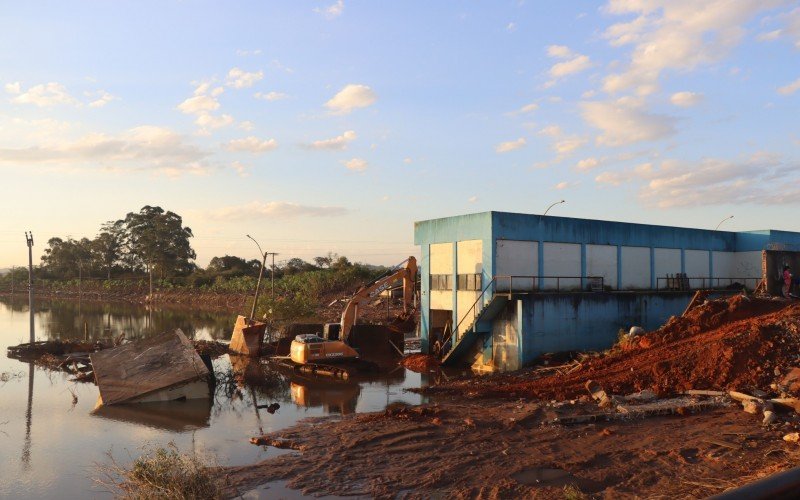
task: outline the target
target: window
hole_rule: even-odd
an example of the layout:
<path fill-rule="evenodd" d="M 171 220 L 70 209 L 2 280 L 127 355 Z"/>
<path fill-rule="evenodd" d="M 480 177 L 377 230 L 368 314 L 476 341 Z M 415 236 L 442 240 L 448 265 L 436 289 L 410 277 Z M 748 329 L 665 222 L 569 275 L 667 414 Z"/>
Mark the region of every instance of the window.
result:
<path fill-rule="evenodd" d="M 462 274 L 458 275 L 458 290 L 467 291 L 482 291 L 482 275 L 479 273 L 476 274 Z"/>
<path fill-rule="evenodd" d="M 430 289 L 443 291 L 444 290 L 453 290 L 453 280 L 452 275 L 446 274 L 431 274 L 430 277 Z"/>

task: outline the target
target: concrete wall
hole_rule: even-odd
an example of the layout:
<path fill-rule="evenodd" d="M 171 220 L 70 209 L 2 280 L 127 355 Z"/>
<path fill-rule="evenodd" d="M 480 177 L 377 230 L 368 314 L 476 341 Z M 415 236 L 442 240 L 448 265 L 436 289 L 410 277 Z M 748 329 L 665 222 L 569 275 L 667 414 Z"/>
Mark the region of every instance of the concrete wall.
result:
<path fill-rule="evenodd" d="M 732 267 L 732 277 L 738 278 L 761 277 L 762 273 L 762 250 L 735 253 L 734 260 Z M 749 279 L 746 284 L 748 288 L 752 289 L 758 284 Z"/>
<path fill-rule="evenodd" d="M 482 240 L 457 241 L 457 274 L 483 274 L 483 244 Z M 481 291 L 457 290 L 457 319 L 455 325 L 461 324 L 458 329 L 458 334 L 473 322 L 469 319 L 461 320 L 468 316 L 473 316 L 477 312 L 473 306 Z M 477 306 L 478 312 L 481 306 Z"/>
<path fill-rule="evenodd" d="M 430 260 L 428 277 L 432 274 L 443 274 L 454 275 L 454 245 L 451 243 L 430 244 Z M 440 309 L 453 310 L 453 292 L 449 290 L 430 290 L 430 309 Z M 428 282 L 429 278 L 422 280 Z"/>
<path fill-rule="evenodd" d="M 645 289 L 650 288 L 651 283 L 650 268 L 650 248 L 623 246 L 621 250 L 622 270 L 621 289 Z"/>
<path fill-rule="evenodd" d="M 522 349 L 520 363 L 524 365 L 544 353 L 574 350 L 599 350 L 608 348 L 615 343 L 620 328 L 628 329 L 635 324 L 649 330 L 655 329 L 667 321 L 670 316 L 680 314 L 686 306 L 691 297 L 691 293 L 642 293 L 589 294 L 545 294 L 531 295 L 521 298 Z"/>
<path fill-rule="evenodd" d="M 520 354 L 521 340 L 521 326 L 520 321 L 521 301 L 510 301 L 505 308 L 495 319 L 492 325 L 491 339 L 492 343 L 492 362 L 493 368 L 502 371 L 516 370 L 520 368 L 522 358 Z"/>
<path fill-rule="evenodd" d="M 544 276 L 581 276 L 581 248 L 580 244 L 544 242 L 543 246 Z M 542 279 L 542 288 L 547 289 L 554 290 L 558 287 L 562 290 L 581 289 L 581 281 L 579 277 L 578 279 Z"/>
<path fill-rule="evenodd" d="M 587 276 L 600 276 L 604 278 L 604 286 L 616 289 L 617 285 L 618 270 L 617 265 L 617 247 L 610 245 L 586 245 L 586 272 Z"/>

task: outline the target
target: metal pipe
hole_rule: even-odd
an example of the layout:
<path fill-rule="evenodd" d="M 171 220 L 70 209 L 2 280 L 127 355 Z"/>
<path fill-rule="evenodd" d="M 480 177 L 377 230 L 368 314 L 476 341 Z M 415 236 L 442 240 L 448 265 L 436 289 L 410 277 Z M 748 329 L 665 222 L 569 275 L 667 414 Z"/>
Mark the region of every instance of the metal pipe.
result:
<path fill-rule="evenodd" d="M 746 499 L 750 500 L 765 499 L 796 498 L 798 490 L 800 492 L 800 466 L 780 473 L 773 474 L 762 479 L 728 491 L 710 497 L 710 499 L 717 500 L 723 500 Z"/>

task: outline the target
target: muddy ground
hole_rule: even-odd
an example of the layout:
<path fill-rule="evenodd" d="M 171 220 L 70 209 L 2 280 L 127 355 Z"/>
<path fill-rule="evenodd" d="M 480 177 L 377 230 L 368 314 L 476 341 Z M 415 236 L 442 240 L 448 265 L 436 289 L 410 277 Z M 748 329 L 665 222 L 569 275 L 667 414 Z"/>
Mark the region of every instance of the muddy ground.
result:
<path fill-rule="evenodd" d="M 759 425 L 761 419 L 732 406 L 695 414 L 667 416 L 617 422 L 602 422 L 565 426 L 547 423 L 555 416 L 585 411 L 581 403 L 559 408 L 536 402 L 480 399 L 466 402 L 450 401 L 410 408 L 395 407 L 382 414 L 349 415 L 340 419 L 313 419 L 266 437 L 262 441 L 302 450 L 250 466 L 230 468 L 223 471 L 228 495 L 236 495 L 272 480 L 288 480 L 288 486 L 309 495 L 335 494 L 387 498 L 557 498 L 586 496 L 601 498 L 702 498 L 793 466 L 800 457 L 800 445 L 783 441 L 782 437 L 794 424 L 768 429 Z"/>
<path fill-rule="evenodd" d="M 746 414 L 738 402 L 721 399 L 722 406 L 701 409 L 691 404 L 672 407 L 668 416 L 620 416 L 619 408 L 599 409 L 585 388 L 588 380 L 598 381 L 609 394 L 623 395 L 646 389 L 664 399 L 689 389 L 732 390 L 772 397 L 799 397 L 800 384 L 786 385 L 784 377 L 800 364 L 800 305 L 777 300 L 739 296 L 707 302 L 656 330 L 624 341 L 604 353 L 585 353 L 558 367 L 540 365 L 512 373 L 452 380 L 420 391 L 436 399 L 433 405 L 391 408 L 384 413 L 306 421 L 286 430 L 256 439 L 257 445 L 291 448 L 300 451 L 250 466 L 222 469 L 229 496 L 274 480 L 288 480 L 288 486 L 309 494 L 355 495 L 384 498 L 581 498 L 703 498 L 795 466 L 800 456 L 800 445 L 782 438 L 800 428 L 800 416 L 790 409 L 776 407 L 777 422 L 762 426 L 761 409 Z M 404 359 L 407 367 L 421 371 L 435 370 L 435 360 L 418 354 Z M 589 422 L 584 417 L 590 414 L 603 416 Z M 563 424 L 571 419 L 584 423 Z"/>

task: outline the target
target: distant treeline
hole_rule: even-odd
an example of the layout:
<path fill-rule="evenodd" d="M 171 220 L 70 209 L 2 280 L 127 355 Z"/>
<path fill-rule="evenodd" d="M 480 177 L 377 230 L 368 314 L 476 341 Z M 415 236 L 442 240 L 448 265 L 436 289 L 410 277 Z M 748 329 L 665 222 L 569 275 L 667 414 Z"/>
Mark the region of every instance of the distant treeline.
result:
<path fill-rule="evenodd" d="M 161 292 L 178 288 L 191 288 L 220 293 L 252 293 L 262 262 L 229 255 L 214 257 L 204 270 L 193 263 L 196 255 L 190 243 L 193 234 L 191 228 L 183 226 L 182 216 L 159 207 L 145 206 L 138 212 L 128 213 L 125 218 L 103 224 L 95 239 L 50 238 L 34 274 L 40 291 L 70 290 L 82 284 L 83 290 L 103 288 L 109 292 L 122 293 L 133 288 L 141 288 L 152 276 L 156 290 Z M 319 297 L 330 292 L 347 291 L 386 272 L 387 268 L 350 262 L 346 257 L 330 253 L 315 257 L 311 263 L 295 257 L 280 263 L 274 269 L 276 298 L 262 296 L 263 307 L 273 308 L 289 316 L 309 314 L 318 306 Z M 25 287 L 27 280 L 27 268 L 19 267 L 0 277 L 0 288 L 9 291 L 14 280 L 17 292 Z M 272 270 L 267 262 L 264 279 L 271 278 Z"/>

